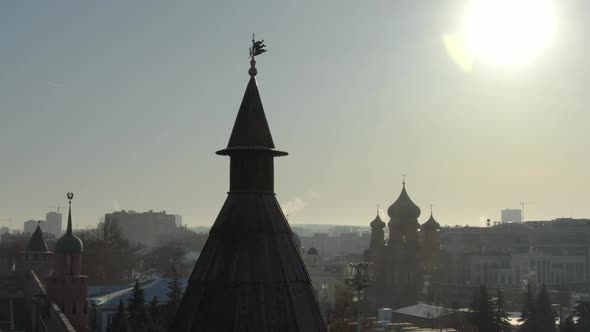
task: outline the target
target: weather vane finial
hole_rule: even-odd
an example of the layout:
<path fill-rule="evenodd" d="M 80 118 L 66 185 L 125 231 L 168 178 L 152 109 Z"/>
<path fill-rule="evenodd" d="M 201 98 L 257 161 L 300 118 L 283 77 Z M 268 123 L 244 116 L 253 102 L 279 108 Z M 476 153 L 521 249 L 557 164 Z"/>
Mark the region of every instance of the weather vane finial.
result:
<path fill-rule="evenodd" d="M 252 45 L 250 48 L 249 52 L 251 61 L 250 60 L 251 67 L 249 70 L 249 74 L 254 77 L 257 73 L 257 71 L 255 67 L 256 62 L 255 60 L 255 56 L 259 55 L 266 52 L 266 45 L 264 44 L 264 40 L 255 41 L 255 36 L 253 33 L 252 38 Z"/>
<path fill-rule="evenodd" d="M 402 175 L 403 179 L 403 185 L 405 188 L 406 180 L 406 174 L 404 174 Z"/>

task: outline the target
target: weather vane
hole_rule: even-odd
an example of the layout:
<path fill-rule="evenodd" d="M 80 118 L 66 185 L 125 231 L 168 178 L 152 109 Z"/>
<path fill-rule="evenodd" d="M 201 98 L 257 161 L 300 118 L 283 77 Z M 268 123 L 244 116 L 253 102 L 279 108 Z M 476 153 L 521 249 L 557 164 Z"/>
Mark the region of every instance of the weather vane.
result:
<path fill-rule="evenodd" d="M 255 39 L 255 35 L 253 33 L 252 38 L 252 45 L 249 50 L 251 69 L 250 67 L 249 73 L 251 76 L 255 76 L 257 72 L 255 65 L 256 64 L 255 57 L 256 56 L 261 54 L 267 52 L 266 47 L 263 40 L 256 41 Z"/>

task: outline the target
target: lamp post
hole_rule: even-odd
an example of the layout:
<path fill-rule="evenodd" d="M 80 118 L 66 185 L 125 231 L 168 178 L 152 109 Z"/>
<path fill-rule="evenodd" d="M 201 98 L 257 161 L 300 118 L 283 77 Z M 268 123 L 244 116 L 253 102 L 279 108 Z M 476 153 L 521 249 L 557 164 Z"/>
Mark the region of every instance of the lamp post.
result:
<path fill-rule="evenodd" d="M 354 298 L 353 297 L 353 302 L 356 302 L 356 331 L 361 332 L 360 304 L 362 290 L 370 286 L 370 283 L 368 271 L 368 262 L 360 262 L 358 263 L 349 263 L 348 276 L 347 274 L 346 280 L 348 285 L 355 290 L 356 294 Z"/>

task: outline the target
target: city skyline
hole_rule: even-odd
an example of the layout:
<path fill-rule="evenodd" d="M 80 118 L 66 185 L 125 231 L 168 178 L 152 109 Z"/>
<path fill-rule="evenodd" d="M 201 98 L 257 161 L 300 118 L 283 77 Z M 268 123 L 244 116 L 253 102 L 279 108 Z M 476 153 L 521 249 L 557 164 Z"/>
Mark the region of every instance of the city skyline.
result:
<path fill-rule="evenodd" d="M 587 65 L 583 40 L 589 4 L 581 0 L 557 4 L 557 31 L 544 53 L 524 66 L 500 67 L 475 61 L 470 72 L 464 71 L 447 52 L 443 37 L 456 33 L 465 2 L 421 3 L 406 1 L 396 5 L 379 2 L 360 8 L 353 2 L 293 4 L 287 10 L 267 3 L 233 5 L 223 9 L 212 4 L 179 3 L 175 6 L 149 2 L 99 5 L 0 4 L 1 38 L 7 50 L 0 63 L 4 73 L 0 79 L 2 110 L 0 149 L 4 152 L 0 197 L 0 227 L 11 217 L 13 228 L 30 219 L 42 219 L 51 206 L 65 205 L 62 192 L 77 192 L 76 213 L 79 228 L 95 225 L 99 218 L 114 210 L 165 211 L 182 215 L 187 226 L 212 225 L 228 186 L 227 160 L 213 154 L 226 145 L 243 90 L 243 79 L 246 72 L 248 39 L 252 31 L 269 44 L 270 53 L 258 62 L 261 96 L 277 147 L 289 151 L 288 162 L 276 162 L 276 193 L 292 224 L 336 224 L 367 225 L 374 217 L 376 203 L 384 210 L 399 196 L 403 174 L 407 174 L 407 192 L 422 210 L 421 223 L 427 220 L 431 202 L 440 224 L 479 224 L 481 217 L 499 221 L 502 208 L 519 208 L 519 202 L 535 202 L 524 212 L 527 221 L 562 217 L 590 217 L 584 188 L 589 182 L 590 157 L 584 154 L 585 128 L 590 116 L 584 112 Z M 218 23 L 212 17 L 227 17 Z"/>

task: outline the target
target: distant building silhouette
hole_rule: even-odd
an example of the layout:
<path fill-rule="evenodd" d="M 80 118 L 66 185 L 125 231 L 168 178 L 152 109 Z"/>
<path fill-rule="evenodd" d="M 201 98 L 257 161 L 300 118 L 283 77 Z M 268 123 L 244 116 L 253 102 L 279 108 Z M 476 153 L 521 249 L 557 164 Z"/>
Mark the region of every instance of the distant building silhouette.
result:
<path fill-rule="evenodd" d="M 518 209 L 505 209 L 501 211 L 501 222 L 504 223 L 513 222 L 518 223 L 522 222 L 522 210 Z"/>
<path fill-rule="evenodd" d="M 23 223 L 23 233 L 28 234 L 30 234 L 29 235 L 34 233 L 38 226 L 41 226 L 41 228 L 43 232 L 47 232 L 45 222 L 40 220 L 28 220 Z"/>
<path fill-rule="evenodd" d="M 226 200 L 212 228 L 208 239 L 195 266 L 171 331 L 177 332 L 250 331 L 314 332 L 326 330 L 310 280 L 287 221 L 276 199 L 274 191 L 274 158 L 288 153 L 276 150 L 264 112 L 255 78 L 257 70 L 252 58 L 248 84 L 226 149 L 216 152 L 230 157 L 230 189 Z M 255 50 L 265 45 L 260 43 L 253 46 Z"/>
<path fill-rule="evenodd" d="M 121 211 L 105 214 L 105 223 L 109 223 L 113 222 L 117 224 L 120 229 L 123 236 L 133 243 L 139 243 L 150 246 L 156 244 L 159 238 L 174 232 L 176 228 L 176 219 L 175 215 L 167 214 L 166 211 L 158 212 L 151 211 L 145 212 L 137 212 L 131 210 L 127 211 Z"/>
<path fill-rule="evenodd" d="M 62 214 L 58 212 L 52 212 L 54 211 L 46 213 L 45 227 L 44 232 L 53 234 L 57 237 L 60 237 L 62 234 Z"/>
<path fill-rule="evenodd" d="M 493 227 L 475 227 L 443 228 L 441 232 L 441 241 L 452 258 L 452 262 L 449 266 L 452 273 L 452 283 L 457 285 L 485 283 L 488 287 L 511 288 L 521 288 L 526 280 L 532 275 L 538 284 L 544 283 L 553 289 L 583 289 L 589 286 L 588 272 L 590 268 L 590 220 L 578 219 L 559 219 L 550 221 L 499 224 Z"/>
<path fill-rule="evenodd" d="M 173 217 L 174 215 L 175 224 L 177 227 L 181 227 L 183 225 L 182 220 L 182 216 L 178 214 L 174 214 Z"/>

